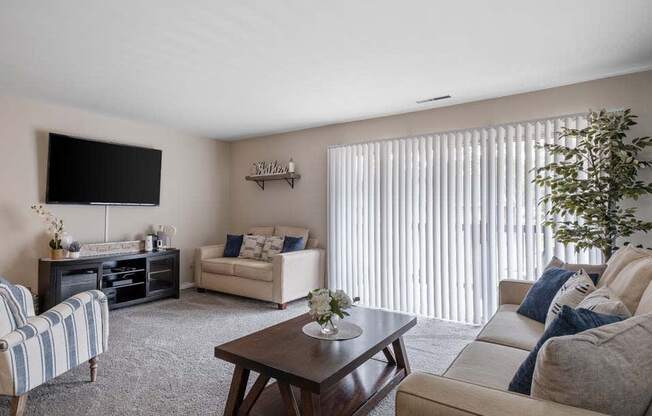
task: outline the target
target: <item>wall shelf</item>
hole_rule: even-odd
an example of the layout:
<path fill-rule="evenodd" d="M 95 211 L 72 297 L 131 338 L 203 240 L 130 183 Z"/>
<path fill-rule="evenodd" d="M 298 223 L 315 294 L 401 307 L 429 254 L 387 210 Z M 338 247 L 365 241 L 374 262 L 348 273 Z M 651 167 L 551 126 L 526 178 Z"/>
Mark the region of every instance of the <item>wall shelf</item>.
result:
<path fill-rule="evenodd" d="M 254 181 L 263 191 L 265 188 L 265 182 L 270 181 L 285 180 L 289 184 L 291 188 L 294 188 L 294 181 L 300 179 L 300 175 L 296 173 L 282 173 L 284 174 L 262 175 L 247 176 L 244 178 L 248 181 Z"/>

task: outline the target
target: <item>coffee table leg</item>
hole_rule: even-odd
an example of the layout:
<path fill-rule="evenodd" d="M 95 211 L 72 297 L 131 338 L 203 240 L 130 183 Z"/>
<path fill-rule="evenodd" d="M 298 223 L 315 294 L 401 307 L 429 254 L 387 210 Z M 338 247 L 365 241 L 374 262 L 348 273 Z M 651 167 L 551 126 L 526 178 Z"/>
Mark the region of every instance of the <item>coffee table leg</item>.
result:
<path fill-rule="evenodd" d="M 278 381 L 277 384 L 279 388 L 282 398 L 287 410 L 287 414 L 290 416 L 300 416 L 299 409 L 293 392 L 289 384 L 284 382 Z"/>
<path fill-rule="evenodd" d="M 396 361 L 398 367 L 404 369 L 407 376 L 411 372 L 406 348 L 402 336 L 393 342 L 393 347 Z"/>
<path fill-rule="evenodd" d="M 313 393 L 307 390 L 301 389 L 301 399 L 303 416 L 321 416 L 320 396 Z"/>
<path fill-rule="evenodd" d="M 242 403 L 244 396 L 250 371 L 238 365 L 236 365 L 233 376 L 225 409 L 224 412 L 224 416 L 236 416 L 239 408 Z"/>

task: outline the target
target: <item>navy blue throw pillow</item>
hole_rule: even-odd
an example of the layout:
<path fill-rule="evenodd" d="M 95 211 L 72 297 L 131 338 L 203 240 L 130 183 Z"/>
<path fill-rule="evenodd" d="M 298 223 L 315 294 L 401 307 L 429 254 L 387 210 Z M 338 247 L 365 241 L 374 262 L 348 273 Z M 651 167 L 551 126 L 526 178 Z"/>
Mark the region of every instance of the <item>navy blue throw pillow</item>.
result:
<path fill-rule="evenodd" d="M 223 257 L 238 257 L 239 255 L 243 240 L 243 235 L 233 235 L 227 234 L 227 237 L 223 255 Z"/>
<path fill-rule="evenodd" d="M 533 285 L 526 294 L 525 298 L 516 312 L 525 316 L 542 323 L 545 323 L 547 313 L 550 305 L 554 297 L 561 287 L 574 273 L 560 268 L 549 268 L 543 272 L 541 276 Z"/>
<path fill-rule="evenodd" d="M 573 335 L 586 330 L 621 321 L 622 317 L 597 313 L 586 309 L 574 309 L 564 304 L 562 309 L 555 319 L 549 325 L 538 342 L 518 369 L 509 385 L 509 391 L 530 395 L 533 375 L 539 350 L 549 338 L 568 335 Z"/>
<path fill-rule="evenodd" d="M 298 251 L 302 249 L 303 241 L 303 237 L 299 237 L 285 236 L 281 253 L 289 252 Z"/>

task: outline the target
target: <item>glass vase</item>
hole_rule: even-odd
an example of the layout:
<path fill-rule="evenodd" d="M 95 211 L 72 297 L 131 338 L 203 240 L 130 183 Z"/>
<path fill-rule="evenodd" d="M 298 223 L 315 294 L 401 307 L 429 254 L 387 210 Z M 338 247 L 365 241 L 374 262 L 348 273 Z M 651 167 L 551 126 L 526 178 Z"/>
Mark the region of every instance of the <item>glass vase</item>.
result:
<path fill-rule="evenodd" d="M 337 317 L 333 317 L 323 323 L 320 323 L 321 330 L 321 334 L 331 336 L 337 334 L 339 330 L 337 326 Z"/>

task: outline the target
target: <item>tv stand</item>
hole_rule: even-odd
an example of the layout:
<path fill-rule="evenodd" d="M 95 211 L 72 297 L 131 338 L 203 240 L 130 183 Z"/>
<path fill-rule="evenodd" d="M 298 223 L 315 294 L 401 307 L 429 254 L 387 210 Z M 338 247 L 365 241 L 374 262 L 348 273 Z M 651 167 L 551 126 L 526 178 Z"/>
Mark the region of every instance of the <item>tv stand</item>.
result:
<path fill-rule="evenodd" d="M 179 298 L 179 249 L 168 249 L 160 251 L 92 256 L 75 259 L 54 260 L 45 258 L 39 260 L 39 296 L 41 310 L 46 310 L 63 301 L 74 294 L 93 289 L 101 290 L 107 295 L 110 310 L 169 297 Z"/>

